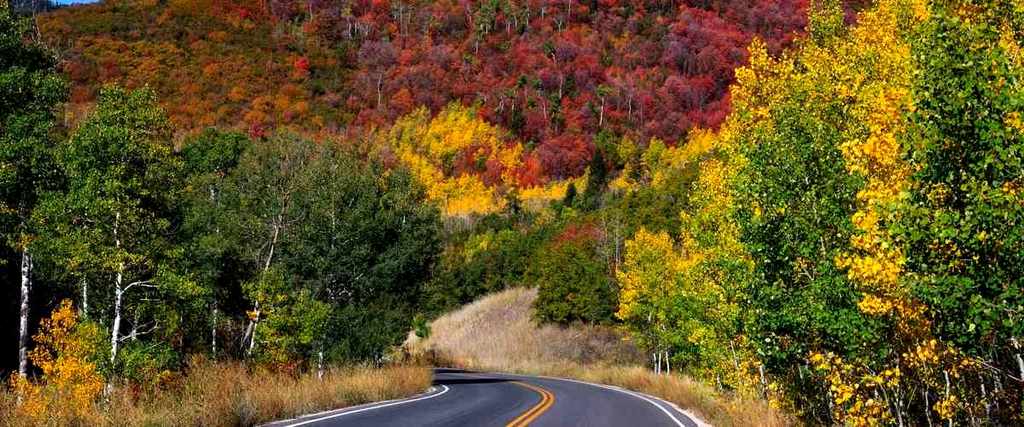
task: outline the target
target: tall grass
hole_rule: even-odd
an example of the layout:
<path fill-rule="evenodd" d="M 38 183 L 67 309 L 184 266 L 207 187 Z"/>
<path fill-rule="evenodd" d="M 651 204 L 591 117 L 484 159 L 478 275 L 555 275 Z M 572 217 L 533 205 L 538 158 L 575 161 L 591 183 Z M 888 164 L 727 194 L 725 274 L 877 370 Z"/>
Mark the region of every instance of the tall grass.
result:
<path fill-rule="evenodd" d="M 143 390 L 136 386 L 117 387 L 103 402 L 97 402 L 83 424 L 107 426 L 247 426 L 324 410 L 413 395 L 428 389 L 433 376 L 427 367 L 393 366 L 378 368 L 359 366 L 341 367 L 328 370 L 321 380 L 314 374 L 293 374 L 249 367 L 238 362 L 212 362 L 196 359 L 184 375 L 168 379 L 155 388 Z M 34 425 L 55 425 L 59 414 L 51 414 L 42 420 L 29 418 L 18 412 L 12 392 L 0 392 L 0 417 L 5 425 L 16 427 Z"/>
<path fill-rule="evenodd" d="M 484 298 L 439 318 L 430 324 L 431 335 L 425 340 L 411 335 L 404 344 L 411 355 L 438 364 L 479 370 L 508 372 L 559 377 L 617 386 L 659 397 L 695 413 L 704 420 L 716 426 L 783 426 L 795 424 L 793 419 L 760 399 L 727 394 L 682 375 L 657 375 L 642 366 L 644 359 L 639 350 L 614 329 L 599 326 L 581 325 L 566 327 L 551 325 L 537 325 L 531 318 L 531 308 L 537 294 L 535 289 L 513 288 Z"/>

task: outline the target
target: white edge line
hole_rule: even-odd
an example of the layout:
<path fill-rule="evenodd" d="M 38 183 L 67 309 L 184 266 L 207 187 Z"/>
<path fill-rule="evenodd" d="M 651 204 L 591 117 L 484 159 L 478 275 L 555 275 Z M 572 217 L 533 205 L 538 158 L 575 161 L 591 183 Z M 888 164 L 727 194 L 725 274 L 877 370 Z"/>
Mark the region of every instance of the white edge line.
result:
<path fill-rule="evenodd" d="M 655 401 L 648 397 L 633 391 L 613 386 L 563 378 L 543 376 L 538 376 L 538 378 L 543 378 L 551 380 L 559 380 L 583 384 L 620 392 L 643 400 L 655 406 L 664 413 L 679 427 L 687 427 L 687 425 L 682 422 L 673 414 Z M 697 422 L 695 418 L 686 414 L 689 418 L 697 424 L 699 425 L 702 423 Z"/>
<path fill-rule="evenodd" d="M 388 401 L 375 405 L 349 411 L 342 412 L 331 415 L 315 418 L 291 424 L 287 424 L 283 427 L 296 427 L 338 417 L 367 411 L 377 409 L 434 398 L 442 395 L 450 391 L 449 387 L 445 385 L 440 385 L 441 391 L 438 393 L 425 395 L 417 398 L 392 401 Z M 333 412 L 333 410 L 312 414 L 314 416 L 328 412 Z"/>

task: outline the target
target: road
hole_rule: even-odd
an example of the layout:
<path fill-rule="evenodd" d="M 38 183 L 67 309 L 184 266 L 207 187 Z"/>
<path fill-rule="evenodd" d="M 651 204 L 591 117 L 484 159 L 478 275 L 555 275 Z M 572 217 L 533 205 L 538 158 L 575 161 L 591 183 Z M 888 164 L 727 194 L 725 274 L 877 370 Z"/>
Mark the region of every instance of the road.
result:
<path fill-rule="evenodd" d="M 528 426 L 609 426 L 696 427 L 705 426 L 670 404 L 649 396 L 617 388 L 562 379 L 493 373 L 483 373 L 441 368 L 435 370 L 434 386 L 426 393 L 406 399 L 374 403 L 270 423 L 268 427 L 383 426 L 502 426 L 513 427 Z"/>

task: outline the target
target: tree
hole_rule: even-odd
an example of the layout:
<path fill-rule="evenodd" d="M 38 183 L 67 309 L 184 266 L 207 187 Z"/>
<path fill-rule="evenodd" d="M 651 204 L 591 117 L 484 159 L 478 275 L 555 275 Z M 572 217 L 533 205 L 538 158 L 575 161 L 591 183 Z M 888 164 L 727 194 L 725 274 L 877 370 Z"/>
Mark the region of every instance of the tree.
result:
<path fill-rule="evenodd" d="M 74 424 L 99 422 L 88 417 L 90 408 L 103 390 L 103 381 L 95 362 L 98 342 L 102 342 L 102 333 L 95 323 L 81 322 L 73 309 L 70 300 L 63 300 L 50 316 L 42 320 L 40 330 L 34 337 L 36 346 L 30 354 L 32 361 L 42 372 L 41 378 L 31 381 L 24 375 L 12 378 L 12 385 L 21 399 L 17 411 L 25 414 L 36 423 L 47 424 Z"/>
<path fill-rule="evenodd" d="M 718 136 L 695 131 L 685 145 L 664 149 L 652 144 L 660 153 L 647 156 L 654 188 L 669 196 L 672 187 L 682 187 L 682 201 L 672 206 L 678 213 L 678 239 L 673 239 L 667 231 L 649 232 L 642 226 L 625 245 L 625 259 L 617 275 L 620 287 L 620 305 L 617 315 L 644 345 L 655 352 L 667 352 L 670 360 L 690 374 L 719 385 L 753 395 L 757 384 L 752 369 L 759 366 L 744 331 L 745 287 L 751 282 L 752 260 L 741 240 L 732 186 L 743 162 L 726 128 Z"/>
<path fill-rule="evenodd" d="M 28 364 L 29 310 L 33 279 L 33 266 L 32 243 L 36 232 L 30 219 L 42 192 L 54 189 L 60 179 L 54 172 L 54 148 L 56 144 L 54 128 L 58 104 L 66 98 L 67 84 L 57 71 L 54 56 L 42 46 L 25 40 L 31 23 L 13 16 L 6 2 L 0 3 L 0 233 L 5 236 L 3 244 L 9 245 L 21 255 L 21 289 L 19 331 L 19 373 L 26 376 Z"/>
<path fill-rule="evenodd" d="M 209 129 L 185 144 L 182 153 L 186 176 L 185 190 L 182 195 L 186 205 L 182 227 L 182 244 L 187 246 L 190 254 L 187 270 L 191 271 L 197 283 L 204 288 L 204 297 L 183 301 L 181 307 L 193 306 L 196 311 L 209 309 L 208 316 L 201 316 L 209 326 L 210 352 L 216 357 L 218 353 L 218 327 L 220 306 L 240 284 L 241 278 L 237 276 L 239 258 L 238 247 L 223 227 L 232 221 L 232 211 L 227 204 L 224 194 L 229 185 L 228 176 L 238 164 L 243 152 L 253 144 L 244 134 Z"/>
<path fill-rule="evenodd" d="M 564 323 L 579 321 L 590 323 L 606 323 L 611 321 L 617 302 L 617 295 L 606 264 L 597 253 L 594 237 L 585 235 L 590 231 L 584 231 L 583 235 L 577 236 L 573 229 L 577 227 L 591 229 L 587 225 L 582 226 L 570 225 L 568 230 L 536 254 L 524 276 L 524 282 L 529 285 L 538 287 L 538 297 L 534 304 L 535 317 L 542 321 Z"/>
<path fill-rule="evenodd" d="M 289 135 L 257 142 L 243 153 L 237 166 L 229 172 L 222 195 L 225 211 L 219 223 L 211 223 L 206 227 L 219 227 L 241 256 L 245 266 L 241 291 L 251 304 L 241 346 L 247 355 L 274 362 L 316 357 L 319 365 L 326 359 L 353 359 L 382 356 L 385 347 L 393 345 L 411 322 L 413 305 L 438 249 L 439 216 L 434 206 L 426 202 L 426 192 L 402 169 L 387 171 L 374 161 L 362 159 L 345 148 L 323 145 Z"/>
<path fill-rule="evenodd" d="M 979 362 L 979 376 L 954 377 L 952 399 L 941 373 L 932 381 L 933 402 L 950 403 L 938 408 L 943 418 L 964 422 L 972 411 L 997 411 L 995 417 L 1009 423 L 1021 423 L 1024 369 L 1021 346 L 1024 324 L 1020 309 L 1024 304 L 1024 202 L 1024 128 L 1019 117 L 1024 100 L 1024 66 L 1021 45 L 1024 40 L 1024 20 L 1017 5 L 1002 1 L 965 2 L 965 9 L 943 5 L 934 8 L 932 16 L 914 41 L 913 54 L 919 58 L 920 74 L 914 81 L 915 110 L 910 116 L 911 130 L 902 141 L 908 160 L 919 166 L 910 172 L 914 182 L 907 187 L 908 199 L 896 212 L 897 220 L 888 228 L 905 246 L 906 292 L 927 306 L 923 321 L 931 323 L 940 342 Z"/>
<path fill-rule="evenodd" d="M 115 364 L 121 342 L 156 328 L 155 320 L 144 326 L 139 318 L 131 321 L 132 334 L 122 334 L 125 312 L 132 290 L 155 289 L 168 283 L 160 279 L 168 279 L 167 261 L 171 254 L 171 227 L 174 220 L 174 201 L 179 188 L 180 161 L 173 153 L 166 116 L 157 105 L 154 93 L 148 89 L 129 91 L 112 86 L 102 90 L 96 110 L 80 125 L 60 151 L 60 163 L 67 177 L 67 191 L 46 193 L 36 219 L 47 227 L 46 244 L 60 264 L 91 282 L 100 284 L 100 293 L 110 296 L 109 305 L 102 310 L 110 316 L 109 363 Z"/>
<path fill-rule="evenodd" d="M 329 359 L 358 359 L 382 356 L 385 350 L 403 337 L 411 323 L 415 304 L 439 250 L 440 217 L 436 206 L 428 201 L 425 189 L 404 169 L 384 170 L 376 160 L 361 160 L 346 148 L 324 147 L 310 167 L 309 189 L 296 195 L 296 203 L 309 212 L 301 228 L 295 229 L 295 239 L 288 241 L 282 254 L 284 264 L 303 289 L 308 289 L 311 296 L 324 304 L 329 313 L 311 343 L 310 353 L 316 352 L 321 364 L 325 353 Z"/>
<path fill-rule="evenodd" d="M 396 121 L 386 136 L 386 143 L 393 147 L 399 158 L 426 188 L 430 198 L 440 203 L 448 216 L 461 216 L 492 213 L 503 210 L 505 201 L 497 191 L 515 186 L 516 177 L 515 170 L 521 160 L 522 147 L 506 141 L 505 131 L 482 120 L 474 109 L 453 103 L 432 118 L 427 110 L 422 108 Z M 491 186 L 485 183 L 478 164 L 488 165 L 495 182 Z"/>
<path fill-rule="evenodd" d="M 227 233 L 250 269 L 244 289 L 252 305 L 248 313 L 249 321 L 240 344 L 250 356 L 257 345 L 260 323 L 266 315 L 264 307 L 280 297 L 280 293 L 287 290 L 272 274 L 272 269 L 280 262 L 282 247 L 309 216 L 307 208 L 297 202 L 300 192 L 309 191 L 310 165 L 320 149 L 311 143 L 293 136 L 286 136 L 270 141 L 265 141 L 254 145 L 242 155 L 238 165 L 231 173 L 229 183 L 223 195 L 231 210 L 223 216 L 221 228 Z"/>

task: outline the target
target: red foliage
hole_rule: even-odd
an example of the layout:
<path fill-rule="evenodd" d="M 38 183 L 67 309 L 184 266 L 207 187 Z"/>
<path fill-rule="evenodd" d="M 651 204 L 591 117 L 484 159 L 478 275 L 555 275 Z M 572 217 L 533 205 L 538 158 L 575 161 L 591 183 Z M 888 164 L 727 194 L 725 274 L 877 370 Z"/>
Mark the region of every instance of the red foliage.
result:
<path fill-rule="evenodd" d="M 529 155 L 524 158 L 522 163 L 515 171 L 515 175 L 518 186 L 522 188 L 527 188 L 537 186 L 544 183 L 542 166 L 540 161 L 536 155 Z"/>
<path fill-rule="evenodd" d="M 603 238 L 603 233 L 602 229 L 592 222 L 589 221 L 580 223 L 568 223 L 565 227 L 552 241 L 553 245 L 558 245 L 567 243 L 574 244 L 586 244 L 597 241 Z"/>
<path fill-rule="evenodd" d="M 655 136 L 673 145 L 693 126 L 717 128 L 729 110 L 728 86 L 734 81 L 733 70 L 747 61 L 746 47 L 754 36 L 762 38 L 775 54 L 792 42 L 805 25 L 807 0 L 716 0 L 712 1 L 604 0 L 573 2 L 546 0 L 499 1 L 491 11 L 492 1 L 442 0 L 430 2 L 367 0 L 332 2 L 321 0 L 194 0 L 199 2 L 187 17 L 166 2 L 142 2 L 116 6 L 101 4 L 59 11 L 44 19 L 63 22 L 42 26 L 53 38 L 78 40 L 69 55 L 68 70 L 77 88 L 114 80 L 132 86 L 150 84 L 157 88 L 175 124 L 186 131 L 211 123 L 241 128 L 257 122 L 260 130 L 291 123 L 311 132 L 380 128 L 423 104 L 435 112 L 454 101 L 477 105 L 481 117 L 510 131 L 515 139 L 533 148 L 514 173 L 521 186 L 582 174 L 594 150 L 589 137 L 604 129 L 641 142 Z M 500 165 L 476 164 L 477 154 L 464 153 L 460 169 L 493 179 L 501 174 Z M 307 120 L 293 108 L 302 101 L 317 120 Z M 300 91 L 286 94 L 280 89 L 290 83 L 303 85 Z M 304 21 L 302 35 L 283 27 Z M 247 101 L 224 102 L 230 90 Z M 113 25 L 94 25 L 103 19 L 132 23 Z M 92 92 L 78 89 L 76 99 Z M 144 76 L 127 71 L 142 68 Z M 261 97 L 275 102 L 253 102 Z M 857 6 L 867 0 L 851 0 Z"/>
<path fill-rule="evenodd" d="M 310 69 L 309 59 L 305 57 L 298 57 L 293 63 L 293 67 L 298 71 L 304 73 L 308 73 Z"/>
<path fill-rule="evenodd" d="M 580 135 L 562 134 L 544 141 L 535 151 L 547 175 L 556 178 L 564 178 L 578 176 L 584 172 L 588 163 L 593 155 L 593 146 L 588 137 Z"/>

